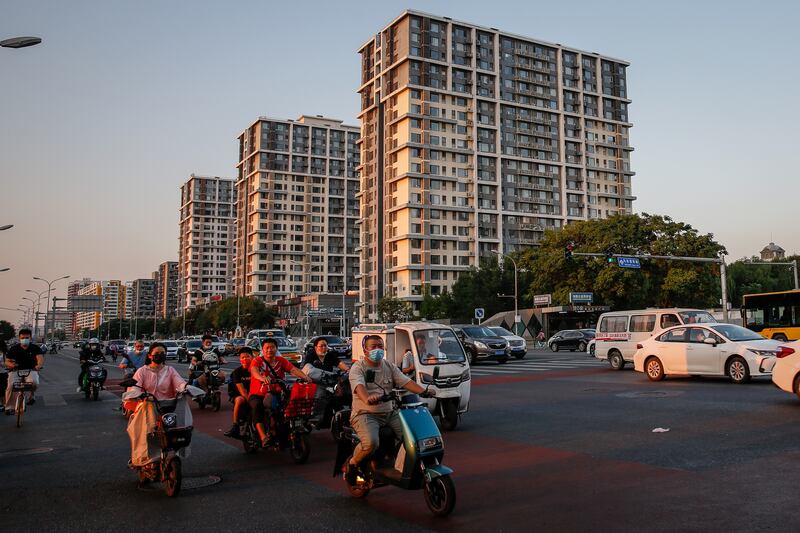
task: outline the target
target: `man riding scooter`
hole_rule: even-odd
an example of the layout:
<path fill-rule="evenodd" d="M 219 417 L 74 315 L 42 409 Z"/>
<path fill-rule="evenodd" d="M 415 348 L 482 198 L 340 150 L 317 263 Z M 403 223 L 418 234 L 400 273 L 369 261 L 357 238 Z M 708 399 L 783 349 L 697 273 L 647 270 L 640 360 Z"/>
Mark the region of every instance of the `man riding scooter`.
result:
<path fill-rule="evenodd" d="M 384 358 L 383 340 L 378 335 L 368 335 L 363 341 L 364 358 L 353 364 L 350 369 L 349 379 L 353 393 L 352 413 L 350 419 L 351 424 L 360 440 L 348 462 L 345 475 L 349 484 L 355 484 L 359 464 L 376 450 L 379 444 L 379 432 L 381 427 L 390 426 L 397 439 L 401 438 L 403 432 L 401 420 L 392 402 L 380 402 L 383 395 L 395 388 L 403 388 L 413 393 L 428 396 L 435 394 L 404 375 L 398 367 Z M 374 374 L 374 380 L 366 380 L 366 372 L 371 370 Z"/>
<path fill-rule="evenodd" d="M 78 385 L 77 392 L 84 392 L 84 377 L 89 367 L 94 364 L 99 364 L 106 361 L 106 359 L 100 345 L 100 341 L 96 338 L 92 338 L 86 346 L 79 354 L 79 360 L 81 369 L 78 378 Z"/>
<path fill-rule="evenodd" d="M 223 356 L 217 350 L 213 348 L 213 336 L 205 334 L 202 338 L 202 346 L 193 353 L 189 367 L 189 383 L 193 385 L 198 386 L 208 393 L 208 378 L 205 372 L 207 363 L 206 359 L 208 352 L 212 352 L 217 359 L 216 365 L 222 365 L 227 363 Z M 220 369 L 217 378 L 220 383 L 224 382 L 226 377 L 225 372 Z"/>

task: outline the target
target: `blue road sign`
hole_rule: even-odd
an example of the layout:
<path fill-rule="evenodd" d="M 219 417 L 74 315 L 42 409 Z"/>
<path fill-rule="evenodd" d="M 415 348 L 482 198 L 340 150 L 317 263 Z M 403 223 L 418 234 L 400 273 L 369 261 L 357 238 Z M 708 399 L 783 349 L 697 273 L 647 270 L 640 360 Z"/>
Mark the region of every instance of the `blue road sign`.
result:
<path fill-rule="evenodd" d="M 617 263 L 619 267 L 628 268 L 634 268 L 638 269 L 641 268 L 640 262 L 639 258 L 631 257 L 617 257 Z"/>
<path fill-rule="evenodd" d="M 577 303 L 586 303 L 590 304 L 593 303 L 593 292 L 570 292 L 569 295 L 570 303 L 574 304 Z"/>

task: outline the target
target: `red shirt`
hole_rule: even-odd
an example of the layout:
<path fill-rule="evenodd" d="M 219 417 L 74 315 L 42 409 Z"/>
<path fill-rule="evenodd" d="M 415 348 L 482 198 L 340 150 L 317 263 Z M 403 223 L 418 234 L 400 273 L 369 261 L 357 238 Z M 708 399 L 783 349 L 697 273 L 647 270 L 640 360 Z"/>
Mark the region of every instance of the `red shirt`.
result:
<path fill-rule="evenodd" d="M 255 368 L 259 369 L 264 376 L 270 379 L 274 377 L 272 372 L 266 368 L 267 361 L 261 356 L 253 360 L 250 368 L 252 378 L 250 384 L 250 389 L 249 393 L 252 395 L 264 396 L 269 392 L 279 392 L 280 388 L 278 384 L 274 384 L 269 387 L 256 377 Z M 281 356 L 276 355 L 273 361 L 270 365 L 275 374 L 281 380 L 285 379 L 286 372 L 291 371 L 294 367 L 291 362 Z"/>

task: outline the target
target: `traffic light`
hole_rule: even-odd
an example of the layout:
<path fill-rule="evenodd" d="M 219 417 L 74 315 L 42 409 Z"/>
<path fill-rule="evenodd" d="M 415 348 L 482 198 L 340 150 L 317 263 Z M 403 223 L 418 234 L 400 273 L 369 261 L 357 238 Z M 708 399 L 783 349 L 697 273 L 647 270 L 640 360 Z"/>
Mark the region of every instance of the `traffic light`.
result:
<path fill-rule="evenodd" d="M 616 262 L 615 256 L 614 258 L 614 253 L 610 251 L 606 251 L 605 255 L 606 261 L 609 265 Z"/>
<path fill-rule="evenodd" d="M 570 241 L 565 245 L 564 256 L 567 260 L 571 259 L 572 257 L 574 247 L 574 243 Z"/>

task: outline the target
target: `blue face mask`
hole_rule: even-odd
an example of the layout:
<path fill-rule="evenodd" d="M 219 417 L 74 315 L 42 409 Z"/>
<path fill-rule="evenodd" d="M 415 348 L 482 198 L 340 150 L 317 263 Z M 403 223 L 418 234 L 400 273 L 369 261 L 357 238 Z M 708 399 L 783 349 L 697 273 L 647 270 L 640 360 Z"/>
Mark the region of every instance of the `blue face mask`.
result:
<path fill-rule="evenodd" d="M 380 348 L 377 348 L 370 351 L 367 356 L 369 360 L 375 363 L 379 363 L 383 359 L 385 354 L 384 350 Z"/>
<path fill-rule="evenodd" d="M 23 346 L 29 346 L 31 343 L 31 339 L 29 338 L 23 338 L 25 339 L 20 339 L 20 344 Z"/>

